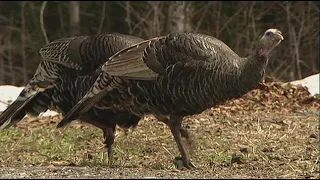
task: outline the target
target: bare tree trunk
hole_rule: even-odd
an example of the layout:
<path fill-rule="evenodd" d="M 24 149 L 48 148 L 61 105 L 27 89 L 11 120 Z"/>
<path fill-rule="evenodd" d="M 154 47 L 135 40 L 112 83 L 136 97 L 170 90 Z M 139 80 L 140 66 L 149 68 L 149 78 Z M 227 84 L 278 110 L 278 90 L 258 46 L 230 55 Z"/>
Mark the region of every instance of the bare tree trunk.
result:
<path fill-rule="evenodd" d="M 190 32 L 193 30 L 192 23 L 193 25 L 192 20 L 192 19 L 194 12 L 195 8 L 194 10 L 194 3 L 196 2 L 192 1 L 188 1 L 186 2 L 187 4 L 185 8 L 185 24 L 184 22 L 185 26 L 185 30 L 186 32 Z"/>
<path fill-rule="evenodd" d="M 40 12 L 40 20 L 41 30 L 45 39 L 46 43 L 46 44 L 50 42 L 49 41 L 45 30 L 44 22 L 43 18 L 44 20 L 44 16 L 43 15 L 45 7 L 46 7 L 47 1 L 43 1 Z"/>
<path fill-rule="evenodd" d="M 150 34 L 149 33 L 148 37 L 152 37 L 159 36 L 161 33 L 161 27 L 160 12 L 161 14 L 160 3 L 162 2 L 158 1 L 148 1 L 148 2 L 153 10 L 154 15 L 153 18 L 149 24 L 149 28 Z"/>
<path fill-rule="evenodd" d="M 27 62 L 25 48 L 25 28 L 26 30 L 25 23 L 25 19 L 24 12 L 25 6 L 27 2 L 28 1 L 23 1 L 21 5 L 21 41 L 22 45 L 21 49 L 22 55 L 22 62 L 23 78 L 23 84 L 26 84 L 28 81 L 28 73 Z"/>
<path fill-rule="evenodd" d="M 64 35 L 67 34 L 65 28 L 65 22 L 64 24 L 65 21 L 63 17 L 62 7 L 60 6 L 62 6 L 59 2 L 57 7 L 58 9 L 58 11 L 59 17 L 62 31 Z"/>
<path fill-rule="evenodd" d="M 171 3 L 170 1 L 168 12 L 167 32 L 173 33 L 182 32 L 188 32 L 192 31 L 192 21 L 191 21 L 194 7 L 193 4 L 193 2 L 181 1 L 172 1 Z"/>
<path fill-rule="evenodd" d="M 70 24 L 70 32 L 72 36 L 80 35 L 80 5 L 79 1 L 69 1 L 69 14 L 70 20 L 69 18 Z"/>
<path fill-rule="evenodd" d="M 99 27 L 98 32 L 98 34 L 100 34 L 102 30 L 105 18 L 106 10 L 106 1 L 102 1 L 102 15 Z"/>
<path fill-rule="evenodd" d="M 0 85 L 5 84 L 4 80 L 5 72 L 4 62 L 3 55 L 3 51 L 5 51 L 1 48 L 3 48 L 2 37 L 0 37 L 0 44 L 1 42 L 0 47 Z"/>
<path fill-rule="evenodd" d="M 186 4 L 186 2 L 184 1 L 172 1 L 169 6 L 168 13 L 167 31 L 171 33 L 184 32 L 185 30 L 184 21 L 185 23 L 185 15 L 184 11 Z"/>
<path fill-rule="evenodd" d="M 9 71 L 11 76 L 11 81 L 10 84 L 8 80 L 8 82 L 9 84 L 16 85 L 16 75 L 14 69 L 13 57 L 12 52 L 12 30 L 10 30 L 8 34 L 9 34 L 8 36 L 8 40 L 7 44 L 8 48 L 8 55 L 7 55 Z M 14 24 L 13 23 L 13 17 L 11 17 L 10 20 L 10 25 Z"/>
<path fill-rule="evenodd" d="M 129 29 L 128 31 L 130 35 L 133 33 L 132 23 L 131 16 L 131 11 L 130 13 L 131 9 L 131 6 L 130 1 L 125 1 L 124 4 L 125 2 L 126 17 L 125 21 L 126 21 L 128 25 L 128 29 Z"/>

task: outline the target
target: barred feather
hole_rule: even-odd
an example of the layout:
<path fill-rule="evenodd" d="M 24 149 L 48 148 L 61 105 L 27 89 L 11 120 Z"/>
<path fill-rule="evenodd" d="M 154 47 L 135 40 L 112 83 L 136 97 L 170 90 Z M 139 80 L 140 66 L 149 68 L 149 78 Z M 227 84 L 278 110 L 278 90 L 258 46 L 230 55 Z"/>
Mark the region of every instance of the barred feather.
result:
<path fill-rule="evenodd" d="M 194 33 L 186 33 L 170 34 L 166 36 L 151 39 L 122 50 L 111 57 L 109 61 L 102 66 L 102 71 L 94 84 L 89 91 L 84 97 L 63 119 L 58 126 L 60 127 L 68 123 L 76 114 L 85 112 L 93 106 L 118 109 L 130 111 L 135 114 L 141 116 L 145 114 L 153 114 L 163 117 L 169 117 L 173 115 L 182 117 L 199 113 L 210 107 L 212 107 L 222 103 L 229 99 L 238 98 L 252 89 L 257 85 L 263 76 L 267 64 L 269 52 L 283 39 L 280 31 L 275 29 L 268 29 L 260 40 L 255 53 L 246 58 L 240 57 L 221 41 L 213 37 L 206 35 Z M 98 97 L 104 91 L 108 91 L 104 97 Z M 128 69 L 127 66 L 136 67 L 136 69 Z M 157 77 L 150 79 L 150 76 Z"/>
<path fill-rule="evenodd" d="M 22 91 L 18 97 L 0 116 L 0 129 L 8 127 L 21 120 L 21 118 L 15 118 L 23 115 L 20 114 L 25 114 L 25 109 L 28 104 L 35 101 L 34 99 L 40 93 L 50 89 L 57 85 L 57 81 L 63 80 L 62 76 L 66 77 L 71 76 L 95 74 L 98 68 L 114 54 L 124 48 L 142 41 L 142 39 L 131 36 L 119 34 L 100 34 L 102 35 L 90 36 L 83 36 L 68 38 L 64 38 L 56 40 L 44 46 L 44 47 L 39 50 L 43 60 L 39 65 L 33 77 Z M 39 111 L 45 110 L 38 102 L 37 106 L 32 107 L 34 112 L 29 112 L 36 115 Z"/>
<path fill-rule="evenodd" d="M 128 111 L 136 115 L 141 116 L 148 114 L 153 114 L 161 121 L 168 125 L 173 135 L 179 149 L 183 165 L 188 168 L 196 167 L 192 164 L 181 139 L 182 136 L 190 140 L 190 137 L 187 130 L 180 126 L 184 116 L 198 114 L 206 109 L 217 105 L 223 103 L 227 100 L 240 97 L 257 86 L 263 75 L 268 61 L 268 55 L 270 51 L 280 43 L 283 38 L 280 31 L 275 29 L 268 29 L 260 40 L 256 50 L 252 55 L 246 58 L 240 57 L 221 41 L 213 37 L 201 34 L 191 33 L 185 33 L 171 34 L 161 37 L 148 40 L 127 48 L 120 51 L 110 58 L 111 59 L 102 66 L 102 71 L 97 79 L 86 95 L 65 115 L 63 119 L 57 126 L 62 127 L 67 124 L 79 114 L 87 113 L 94 107 Z"/>

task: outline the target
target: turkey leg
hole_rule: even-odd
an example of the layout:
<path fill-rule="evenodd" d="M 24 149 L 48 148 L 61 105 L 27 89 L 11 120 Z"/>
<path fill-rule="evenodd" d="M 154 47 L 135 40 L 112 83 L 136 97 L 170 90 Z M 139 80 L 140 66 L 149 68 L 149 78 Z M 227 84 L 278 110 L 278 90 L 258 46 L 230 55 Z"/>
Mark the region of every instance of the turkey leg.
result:
<path fill-rule="evenodd" d="M 184 117 L 177 117 L 171 116 L 169 120 L 167 125 L 169 126 L 171 131 L 173 135 L 179 150 L 181 155 L 181 159 L 183 163 L 184 166 L 189 169 L 194 168 L 196 168 L 194 164 L 190 161 L 189 155 L 187 154 L 184 146 L 182 142 L 181 135 L 182 135 L 188 139 L 189 137 L 189 135 L 187 131 L 181 127 L 181 122 L 183 118 Z"/>
<path fill-rule="evenodd" d="M 104 144 L 105 143 L 108 153 L 108 161 L 109 165 L 113 164 L 113 155 L 112 146 L 114 142 L 115 136 L 115 125 L 111 126 L 113 127 L 106 127 L 103 131 L 103 135 L 105 140 Z"/>

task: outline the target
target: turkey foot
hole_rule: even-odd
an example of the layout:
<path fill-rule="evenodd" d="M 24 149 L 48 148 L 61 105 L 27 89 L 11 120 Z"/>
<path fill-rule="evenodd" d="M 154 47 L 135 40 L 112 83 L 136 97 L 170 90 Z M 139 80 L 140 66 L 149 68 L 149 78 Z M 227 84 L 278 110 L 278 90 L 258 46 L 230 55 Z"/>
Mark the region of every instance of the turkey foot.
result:
<path fill-rule="evenodd" d="M 173 162 L 178 170 L 182 170 L 184 167 L 190 169 L 196 168 L 196 166 L 189 160 L 191 159 L 185 159 L 185 160 L 181 157 L 175 157 L 175 160 L 174 158 Z"/>

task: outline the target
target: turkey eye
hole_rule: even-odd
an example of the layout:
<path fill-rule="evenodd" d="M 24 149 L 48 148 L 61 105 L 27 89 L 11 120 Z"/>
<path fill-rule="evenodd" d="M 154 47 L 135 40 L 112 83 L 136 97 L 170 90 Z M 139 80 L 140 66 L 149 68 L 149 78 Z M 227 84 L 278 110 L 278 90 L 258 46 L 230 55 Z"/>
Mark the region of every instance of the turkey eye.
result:
<path fill-rule="evenodd" d="M 273 33 L 271 32 L 267 32 L 266 35 L 269 36 Z"/>

